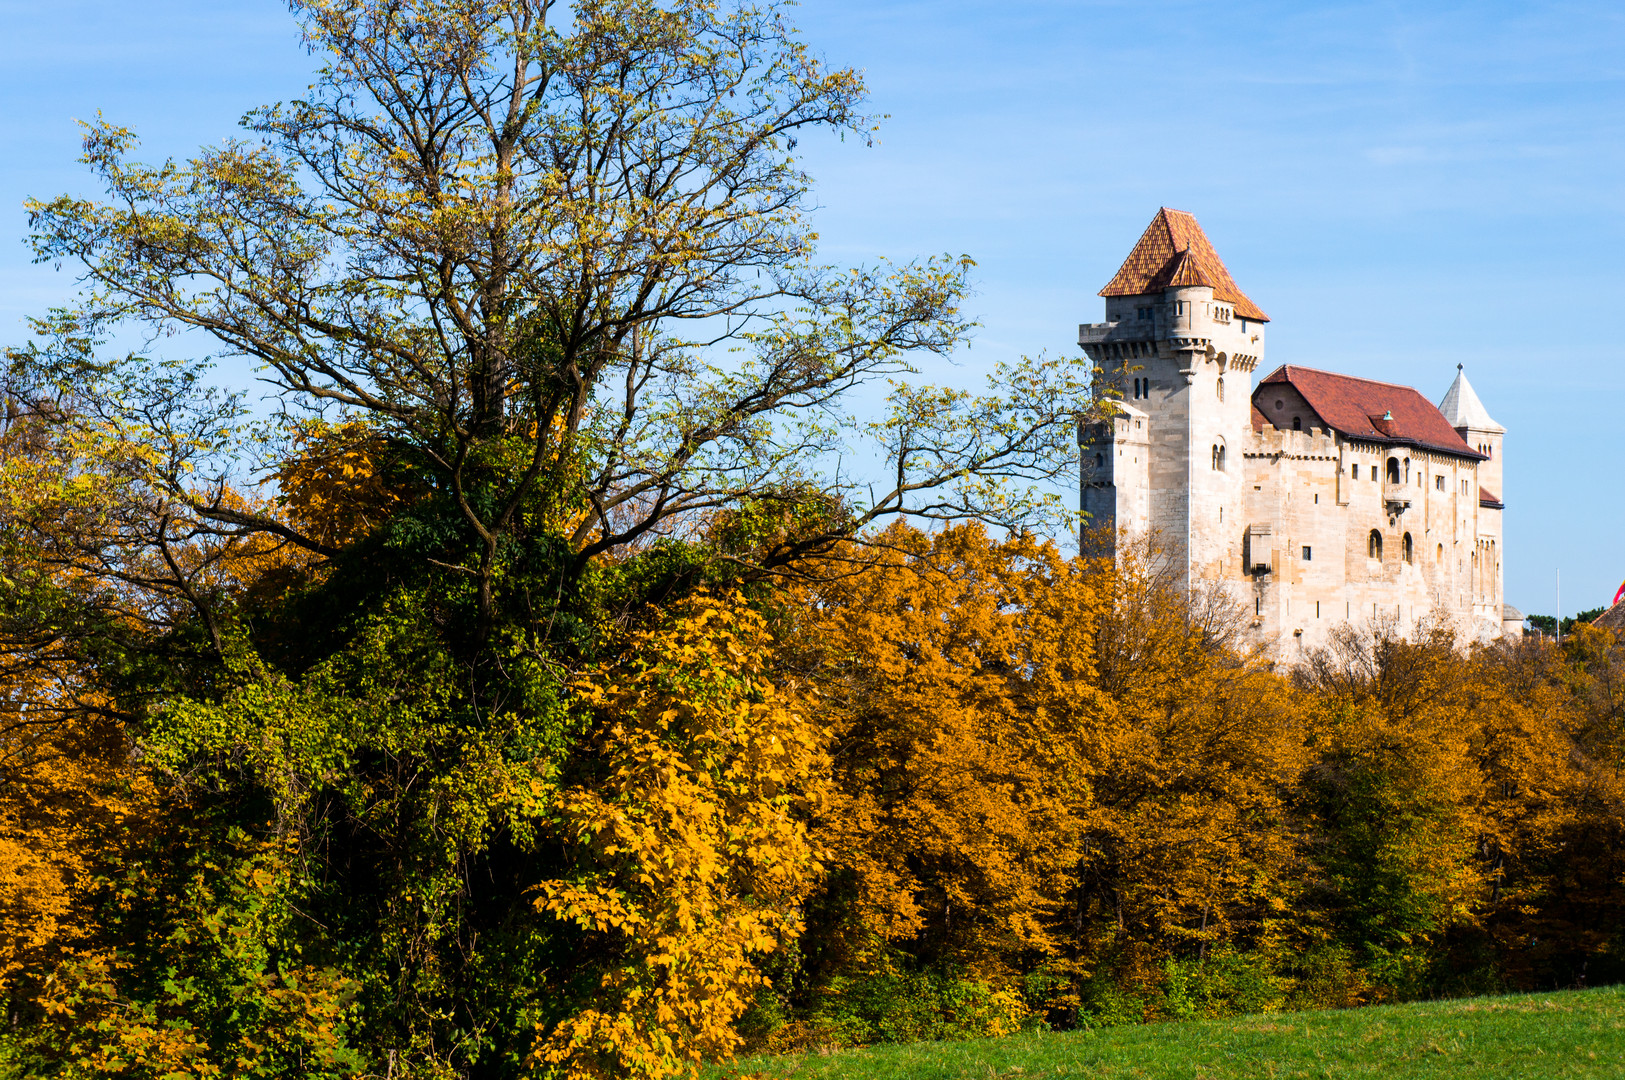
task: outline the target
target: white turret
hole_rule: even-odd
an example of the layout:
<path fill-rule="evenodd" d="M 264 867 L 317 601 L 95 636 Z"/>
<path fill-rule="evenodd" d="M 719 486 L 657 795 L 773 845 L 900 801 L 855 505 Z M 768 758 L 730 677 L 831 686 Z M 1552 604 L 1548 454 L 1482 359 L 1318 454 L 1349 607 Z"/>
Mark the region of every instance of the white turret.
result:
<path fill-rule="evenodd" d="M 1474 614 L 1482 624 L 1504 626 L 1508 619 L 1504 610 L 1503 523 L 1504 494 L 1502 460 L 1503 443 L 1506 429 L 1491 418 L 1458 363 L 1458 374 L 1439 405 L 1440 411 L 1469 447 L 1486 457 L 1476 469 L 1480 489 L 1477 508 L 1474 549 L 1470 566 Z"/>

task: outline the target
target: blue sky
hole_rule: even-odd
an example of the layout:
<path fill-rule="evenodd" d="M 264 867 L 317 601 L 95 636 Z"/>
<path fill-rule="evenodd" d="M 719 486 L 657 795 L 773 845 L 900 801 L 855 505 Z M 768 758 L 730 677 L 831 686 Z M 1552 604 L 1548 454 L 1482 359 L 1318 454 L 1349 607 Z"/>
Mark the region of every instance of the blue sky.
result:
<path fill-rule="evenodd" d="M 959 366 L 935 377 L 969 381 L 991 361 L 1025 352 L 1073 350 L 1077 323 L 1101 318 L 1096 295 L 1160 204 L 1195 212 L 1242 287 L 1272 318 L 1263 373 L 1289 362 L 1412 384 L 1437 401 L 1461 362 L 1490 411 L 1507 429 L 1507 598 L 1527 611 L 1550 612 L 1554 569 L 1562 568 L 1565 611 L 1604 604 L 1625 576 L 1625 500 L 1613 496 L 1622 430 L 1625 288 L 1625 6 L 1594 4 L 1043 2 L 977 3 L 810 0 L 794 18 L 828 59 L 866 70 L 877 111 L 888 114 L 878 145 L 810 144 L 825 257 L 835 261 L 965 252 L 979 261 L 973 309 L 984 325 Z M 0 0 L 0 147 L 0 341 L 22 337 L 21 317 L 68 295 L 69 275 L 27 262 L 23 197 L 87 190 L 72 120 L 102 112 L 142 133 L 147 156 L 179 155 L 231 135 L 245 107 L 300 94 L 312 69 L 287 10 L 273 0 L 59 0 L 46 4 Z"/>

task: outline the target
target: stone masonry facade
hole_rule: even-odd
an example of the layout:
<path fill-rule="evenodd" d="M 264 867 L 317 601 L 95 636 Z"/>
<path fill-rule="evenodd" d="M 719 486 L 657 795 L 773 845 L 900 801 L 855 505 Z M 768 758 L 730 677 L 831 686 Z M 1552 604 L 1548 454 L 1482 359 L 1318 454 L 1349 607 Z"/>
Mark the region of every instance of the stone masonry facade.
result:
<path fill-rule="evenodd" d="M 1267 316 L 1237 286 L 1193 216 L 1166 208 L 1160 210 L 1118 273 L 1104 289 L 1105 322 L 1080 325 L 1079 342 L 1097 368 L 1097 391 L 1116 416 L 1080 430 L 1083 469 L 1081 500 L 1087 525 L 1117 539 L 1147 535 L 1184 585 L 1219 581 L 1250 614 L 1253 633 L 1282 661 L 1321 644 L 1339 623 L 1390 623 L 1406 634 L 1428 615 L 1447 620 L 1464 639 L 1521 632 L 1522 616 L 1503 605 L 1502 453 L 1505 430 L 1491 419 L 1461 369 L 1437 407 L 1411 388 L 1287 364 L 1252 385 L 1264 355 Z"/>

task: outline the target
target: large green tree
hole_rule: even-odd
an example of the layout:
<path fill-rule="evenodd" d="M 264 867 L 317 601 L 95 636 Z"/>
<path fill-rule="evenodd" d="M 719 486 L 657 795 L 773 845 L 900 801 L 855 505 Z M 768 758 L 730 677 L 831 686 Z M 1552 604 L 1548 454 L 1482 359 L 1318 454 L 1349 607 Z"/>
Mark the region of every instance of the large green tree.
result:
<path fill-rule="evenodd" d="M 758 553 L 769 567 L 887 515 L 978 517 L 1015 525 L 1058 505 L 1043 487 L 1061 474 L 1082 385 L 1069 364 L 1023 363 L 1001 371 L 986 395 L 916 385 L 916 356 L 946 355 L 963 341 L 966 258 L 844 269 L 817 262 L 799 141 L 824 133 L 870 138 L 860 74 L 824 64 L 794 33 L 780 4 L 589 0 L 562 13 L 552 0 L 297 0 L 308 47 L 326 61 L 306 99 L 248 112 L 246 137 L 181 163 L 138 164 L 131 131 L 101 121 L 87 129 L 85 160 L 106 185 L 107 200 L 58 199 L 29 204 L 37 258 L 80 266 L 87 287 L 80 304 L 47 323 L 26 364 L 40 384 L 118 378 L 99 399 L 171 413 L 181 406 L 175 374 L 136 379 L 137 356 L 109 369 L 85 354 L 114 324 L 206 332 L 230 355 L 258 362 L 281 410 L 259 456 L 284 462 L 292 423 L 308 413 L 385 442 L 452 502 L 468 552 L 450 563 L 475 580 L 487 618 L 502 545 L 535 499 L 557 508 L 574 570 L 748 496 L 816 490 L 852 508 L 824 529 Z M 188 426 L 151 478 L 175 520 L 270 532 L 327 555 L 332 543 L 224 499 L 219 451 L 242 463 L 243 435 L 220 422 Z M 849 394 L 875 379 L 894 379 L 889 406 L 866 425 L 851 420 Z M 875 460 L 886 483 L 858 485 Z"/>
<path fill-rule="evenodd" d="M 758 734 L 736 720 L 779 699 L 720 616 L 691 639 L 678 594 L 696 582 L 751 584 L 903 516 L 1027 525 L 1054 515 L 1083 384 L 1072 363 L 1040 360 L 1001 367 L 983 393 L 922 385 L 923 364 L 962 344 L 968 258 L 838 269 L 818 262 L 798 144 L 811 136 L 871 137 L 861 77 L 824 64 L 796 35 L 781 4 L 584 0 L 300 0 L 291 5 L 321 66 L 306 98 L 248 112 L 244 137 L 178 162 L 141 164 L 131 130 L 101 121 L 86 128 L 85 157 L 107 194 L 29 203 L 35 255 L 77 269 L 83 290 L 10 353 L 0 505 L 1 635 L 11 669 L 64 673 L 37 696 L 111 728 L 154 793 L 144 825 L 111 838 L 72 888 L 89 937 L 39 997 L 58 1019 L 39 1050 L 63 1068 L 264 1073 L 346 1071 L 502 1076 L 536 1068 L 660 1073 L 696 1047 L 719 1047 L 756 953 L 792 929 L 811 866 L 798 832 L 816 794 L 819 738 L 789 706 Z M 695 869 L 657 890 L 615 822 L 581 814 L 582 794 L 624 781 L 633 815 L 678 807 L 658 760 L 694 771 L 670 832 Z M 661 707 L 595 694 L 592 682 L 670 668 L 676 682 Z M 647 939 L 668 911 L 733 984 Z M 270 407 L 219 386 L 213 363 L 257 367 Z M 727 839 L 766 820 L 788 840 L 745 853 Z M 712 1003 L 653 1021 L 633 1020 L 654 1001 Z M 563 900 L 595 889 L 626 894 L 599 912 Z M 639 758 L 622 738 L 645 723 L 661 734 Z"/>

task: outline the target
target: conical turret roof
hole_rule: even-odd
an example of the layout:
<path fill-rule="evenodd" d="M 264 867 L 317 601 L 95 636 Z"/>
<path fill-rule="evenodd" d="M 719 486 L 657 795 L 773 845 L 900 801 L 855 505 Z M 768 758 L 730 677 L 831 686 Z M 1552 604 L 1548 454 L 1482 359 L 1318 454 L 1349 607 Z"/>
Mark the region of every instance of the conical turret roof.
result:
<path fill-rule="evenodd" d="M 1239 288 L 1193 215 L 1164 207 L 1160 209 L 1116 275 L 1099 294 L 1108 297 L 1152 294 L 1174 286 L 1208 286 L 1214 290 L 1214 298 L 1231 304 L 1238 317 L 1264 322 L 1270 320 Z"/>
<path fill-rule="evenodd" d="M 1454 429 L 1468 428 L 1504 434 L 1505 429 L 1491 418 L 1465 375 L 1462 365 L 1458 365 L 1458 375 L 1439 405 L 1439 410 Z"/>

